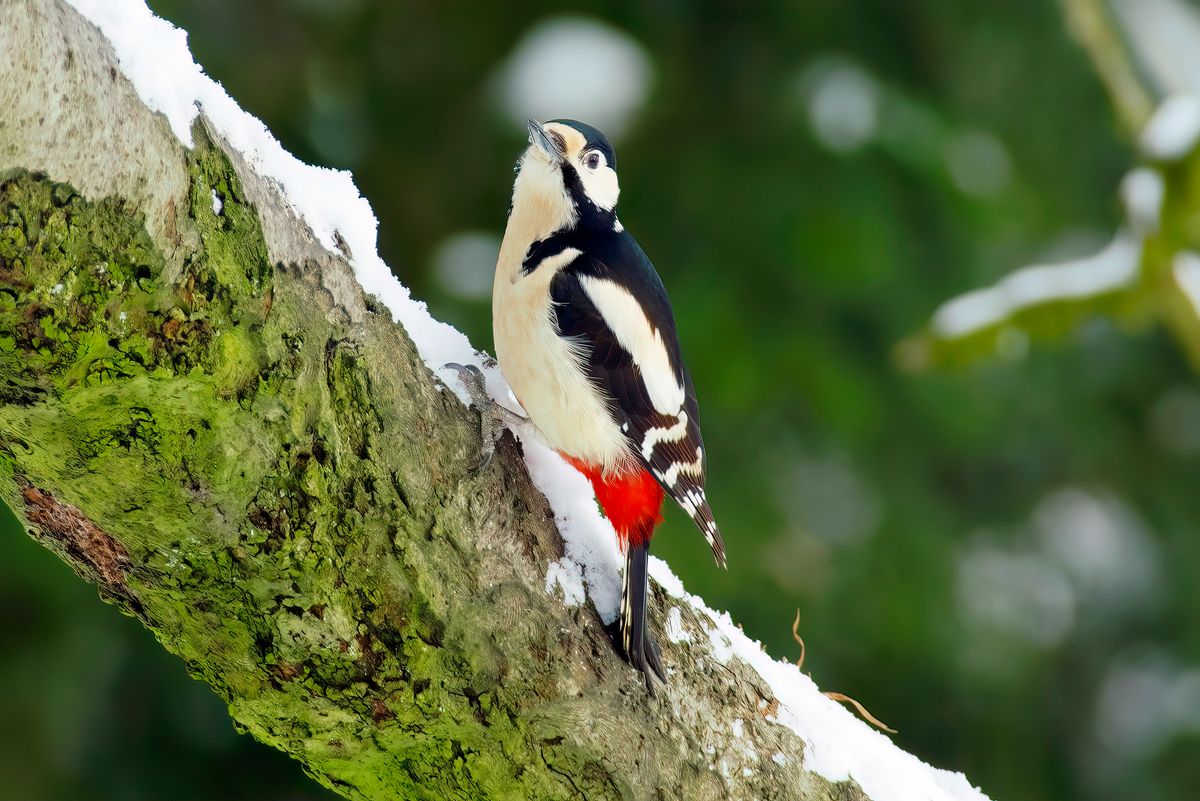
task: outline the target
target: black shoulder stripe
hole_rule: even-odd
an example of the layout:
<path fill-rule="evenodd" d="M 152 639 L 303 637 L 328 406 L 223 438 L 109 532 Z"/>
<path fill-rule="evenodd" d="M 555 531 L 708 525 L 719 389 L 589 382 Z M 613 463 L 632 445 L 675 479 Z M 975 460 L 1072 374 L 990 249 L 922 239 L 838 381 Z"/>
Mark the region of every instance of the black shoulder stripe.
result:
<path fill-rule="evenodd" d="M 549 258 L 563 252 L 566 248 L 571 246 L 572 231 L 562 230 L 555 233 L 544 239 L 535 241 L 528 249 L 522 263 L 522 274 L 527 275 L 535 271 L 539 265 Z"/>

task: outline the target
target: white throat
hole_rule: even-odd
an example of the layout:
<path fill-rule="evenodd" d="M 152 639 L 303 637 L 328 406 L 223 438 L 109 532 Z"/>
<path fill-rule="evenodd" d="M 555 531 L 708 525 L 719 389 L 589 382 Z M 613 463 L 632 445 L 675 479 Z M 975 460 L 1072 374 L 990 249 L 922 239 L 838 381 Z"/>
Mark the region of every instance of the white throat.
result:
<path fill-rule="evenodd" d="M 520 218 L 520 228 L 527 230 L 535 236 L 530 242 L 542 238 L 560 229 L 574 226 L 577 220 L 577 213 L 573 201 L 563 184 L 559 166 L 551 164 L 531 147 L 523 157 L 513 189 L 512 206 L 509 228 Z"/>

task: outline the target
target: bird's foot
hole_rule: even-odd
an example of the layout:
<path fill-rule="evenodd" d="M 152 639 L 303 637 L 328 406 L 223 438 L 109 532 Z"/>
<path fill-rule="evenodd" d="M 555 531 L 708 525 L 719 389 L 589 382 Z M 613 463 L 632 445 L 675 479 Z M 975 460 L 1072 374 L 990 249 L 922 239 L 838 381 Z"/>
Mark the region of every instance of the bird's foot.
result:
<path fill-rule="evenodd" d="M 527 418 L 496 403 L 487 393 L 482 372 L 477 366 L 449 363 L 444 366 L 455 371 L 471 399 L 470 406 L 480 413 L 481 461 L 471 472 L 480 472 L 488 467 L 494 456 L 496 444 L 503 433 L 505 427 L 514 427 L 527 422 Z"/>

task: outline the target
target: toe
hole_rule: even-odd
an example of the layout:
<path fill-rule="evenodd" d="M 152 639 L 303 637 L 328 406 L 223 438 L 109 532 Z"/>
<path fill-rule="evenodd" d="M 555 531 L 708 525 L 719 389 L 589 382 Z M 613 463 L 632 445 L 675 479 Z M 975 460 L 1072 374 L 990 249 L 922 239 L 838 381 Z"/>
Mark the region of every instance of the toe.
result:
<path fill-rule="evenodd" d="M 488 439 L 484 436 L 483 440 L 482 457 L 480 463 L 471 471 L 474 473 L 481 473 L 490 465 L 493 459 L 495 451 L 494 446 L 489 447 L 490 443 Z"/>
<path fill-rule="evenodd" d="M 665 685 L 667 682 L 666 674 L 661 662 L 661 654 L 657 645 L 654 640 L 647 636 L 645 646 L 646 661 L 649 667 L 660 681 Z"/>

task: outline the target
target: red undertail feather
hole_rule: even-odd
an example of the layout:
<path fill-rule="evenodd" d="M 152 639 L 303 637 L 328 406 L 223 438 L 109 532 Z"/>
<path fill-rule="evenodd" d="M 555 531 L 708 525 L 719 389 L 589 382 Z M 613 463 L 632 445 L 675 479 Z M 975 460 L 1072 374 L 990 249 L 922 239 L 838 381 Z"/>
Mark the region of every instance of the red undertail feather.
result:
<path fill-rule="evenodd" d="M 648 471 L 640 467 L 625 473 L 605 476 L 601 468 L 562 454 L 569 463 L 586 476 L 592 484 L 596 498 L 607 517 L 615 529 L 622 549 L 626 549 L 629 545 L 640 546 L 648 543 L 657 525 L 662 522 L 661 507 L 664 496 L 662 488 Z"/>

